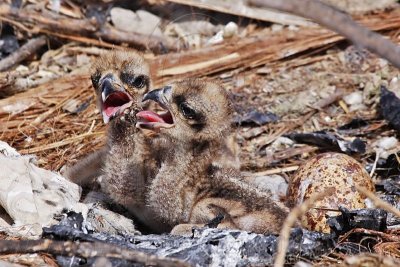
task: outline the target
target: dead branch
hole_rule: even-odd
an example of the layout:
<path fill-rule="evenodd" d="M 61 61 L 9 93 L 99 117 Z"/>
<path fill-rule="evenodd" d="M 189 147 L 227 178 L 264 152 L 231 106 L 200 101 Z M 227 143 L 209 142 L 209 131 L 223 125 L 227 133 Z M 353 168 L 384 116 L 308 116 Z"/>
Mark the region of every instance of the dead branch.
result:
<path fill-rule="evenodd" d="M 134 47 L 142 49 L 150 49 L 156 52 L 163 48 L 173 51 L 175 51 L 176 47 L 164 38 L 153 36 L 149 36 L 137 33 L 129 33 L 117 30 L 106 24 L 101 26 L 92 21 L 93 20 L 65 18 L 59 15 L 46 16 L 32 9 L 19 9 L 13 8 L 6 4 L 0 4 L 0 20 L 9 22 L 12 20 L 19 23 L 13 23 L 17 28 L 19 24 L 24 26 L 18 28 L 25 32 L 28 28 L 30 33 L 40 32 L 56 36 L 61 34 L 68 35 L 85 36 L 97 39 L 100 39 L 120 44 L 125 43 Z"/>
<path fill-rule="evenodd" d="M 333 189 L 328 189 L 320 193 L 315 194 L 298 206 L 293 209 L 292 210 L 287 217 L 280 233 L 278 245 L 278 250 L 277 254 L 275 258 L 274 267 L 280 267 L 284 266 L 285 260 L 285 256 L 289 241 L 290 231 L 297 219 L 305 213 L 314 205 L 316 201 L 323 198 L 332 193 Z"/>
<path fill-rule="evenodd" d="M 312 19 L 318 23 L 344 36 L 358 46 L 363 47 L 380 56 L 386 59 L 399 69 L 400 67 L 400 46 L 397 45 L 381 36 L 380 34 L 373 32 L 365 27 L 358 24 L 347 14 L 317 0 L 305 0 L 301 1 L 293 0 L 278 1 L 274 0 L 250 0 L 249 2 L 257 6 L 271 8 L 281 11 L 290 13 Z"/>
<path fill-rule="evenodd" d="M 0 71 L 4 71 L 12 67 L 21 62 L 28 57 L 33 54 L 44 45 L 46 44 L 46 40 L 45 36 L 40 36 L 40 37 L 29 40 L 29 41 L 17 50 L 15 51 L 7 57 L 1 60 L 0 61 Z"/>
<path fill-rule="evenodd" d="M 87 242 L 82 243 L 69 241 L 56 241 L 48 239 L 44 239 L 40 240 L 0 240 L 0 254 L 14 254 L 19 253 L 23 254 L 30 253 L 46 253 L 65 256 L 76 256 L 86 258 L 98 257 L 115 258 L 122 259 L 153 266 L 171 267 L 175 266 L 188 267 L 190 265 L 180 260 L 149 255 L 142 252 L 122 248 L 117 246 L 99 242 L 95 242 L 91 243 Z"/>
<path fill-rule="evenodd" d="M 351 234 L 356 233 L 360 233 L 365 234 L 378 236 L 382 238 L 384 240 L 388 242 L 400 242 L 400 236 L 386 233 L 374 230 L 367 229 L 361 228 L 357 228 L 353 229 L 340 238 L 340 242 L 341 242 L 348 238 Z"/>

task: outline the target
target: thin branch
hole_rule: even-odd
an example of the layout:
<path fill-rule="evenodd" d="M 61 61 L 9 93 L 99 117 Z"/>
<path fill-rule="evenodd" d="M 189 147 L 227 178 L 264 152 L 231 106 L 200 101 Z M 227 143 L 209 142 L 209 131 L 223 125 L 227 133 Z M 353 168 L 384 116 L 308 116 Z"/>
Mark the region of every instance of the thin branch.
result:
<path fill-rule="evenodd" d="M 128 249 L 125 249 L 117 246 L 99 242 L 83 242 L 83 243 L 68 241 L 56 241 L 48 239 L 43 239 L 41 240 L 0 240 L 0 254 L 33 253 L 47 253 L 55 255 L 69 256 L 70 257 L 75 256 L 85 258 L 100 257 L 117 258 L 153 266 L 170 267 L 176 266 L 181 267 L 188 267 L 190 265 L 180 260 L 171 258 L 160 257 L 153 255 L 149 255 L 145 253 Z"/>
<path fill-rule="evenodd" d="M 39 36 L 41 37 L 35 38 L 30 40 L 21 47 L 5 58 L 1 60 L 0 61 L 0 71 L 4 71 L 16 65 L 21 62 L 25 59 L 33 54 L 43 46 L 46 44 L 46 38 L 43 36 Z"/>
<path fill-rule="evenodd" d="M 400 67 L 400 46 L 399 46 L 377 33 L 373 32 L 365 27 L 357 23 L 347 14 L 318 0 L 264 0 L 249 0 L 249 3 L 261 7 L 265 7 L 275 9 L 281 11 L 290 13 L 311 19 L 325 27 L 334 31 L 344 36 L 358 46 L 365 48 L 374 53 L 386 59 L 399 69 Z"/>

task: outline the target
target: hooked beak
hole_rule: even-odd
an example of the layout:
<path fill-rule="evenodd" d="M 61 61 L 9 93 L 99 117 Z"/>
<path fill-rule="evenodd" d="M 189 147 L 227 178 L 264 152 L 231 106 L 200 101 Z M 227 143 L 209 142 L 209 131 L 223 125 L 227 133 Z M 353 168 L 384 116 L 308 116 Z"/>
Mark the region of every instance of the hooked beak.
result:
<path fill-rule="evenodd" d="M 158 103 L 162 108 L 167 109 L 168 109 L 169 103 L 169 101 L 171 97 L 172 90 L 171 86 L 165 86 L 165 87 L 158 89 L 153 90 L 145 94 L 142 101 L 143 102 L 148 100 L 152 100 Z"/>
<path fill-rule="evenodd" d="M 123 87 L 115 83 L 114 78 L 113 80 L 113 75 L 108 74 L 101 80 L 99 87 L 101 94 L 100 104 L 103 117 L 103 121 L 107 124 L 110 120 L 114 118 L 123 112 L 123 111 L 131 106 L 133 102 L 132 98 Z"/>
<path fill-rule="evenodd" d="M 159 104 L 162 109 L 166 110 L 163 112 L 158 114 L 152 111 L 148 110 L 144 110 L 137 113 L 136 116 L 138 120 L 136 126 L 140 128 L 153 130 L 154 131 L 158 131 L 162 128 L 170 128 L 174 126 L 174 121 L 172 113 L 170 111 L 170 104 L 169 104 L 172 94 L 172 90 L 171 86 L 165 86 L 165 87 L 158 89 L 153 90 L 145 94 L 142 101 L 152 100 Z"/>

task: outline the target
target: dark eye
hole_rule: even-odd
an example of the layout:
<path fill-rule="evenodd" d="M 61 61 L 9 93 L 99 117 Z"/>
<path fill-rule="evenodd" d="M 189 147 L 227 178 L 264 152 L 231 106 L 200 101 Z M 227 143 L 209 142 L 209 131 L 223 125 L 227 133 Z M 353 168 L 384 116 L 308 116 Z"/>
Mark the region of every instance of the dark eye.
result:
<path fill-rule="evenodd" d="M 143 75 L 140 75 L 136 76 L 132 74 L 124 72 L 122 72 L 120 77 L 122 82 L 126 83 L 127 84 L 138 89 L 140 89 L 144 87 L 144 86 L 148 84 L 148 80 L 147 76 Z"/>
<path fill-rule="evenodd" d="M 91 74 L 91 79 L 93 87 L 97 88 L 99 81 L 101 77 L 101 73 L 99 72 L 94 73 L 92 76 Z"/>
<path fill-rule="evenodd" d="M 147 81 L 145 77 L 142 75 L 135 77 L 132 82 L 132 85 L 137 88 L 142 88 L 146 85 L 146 81 Z"/>
<path fill-rule="evenodd" d="M 180 109 L 184 117 L 188 119 L 195 119 L 196 117 L 196 111 L 191 108 L 186 104 L 185 103 L 181 103 L 180 105 Z"/>

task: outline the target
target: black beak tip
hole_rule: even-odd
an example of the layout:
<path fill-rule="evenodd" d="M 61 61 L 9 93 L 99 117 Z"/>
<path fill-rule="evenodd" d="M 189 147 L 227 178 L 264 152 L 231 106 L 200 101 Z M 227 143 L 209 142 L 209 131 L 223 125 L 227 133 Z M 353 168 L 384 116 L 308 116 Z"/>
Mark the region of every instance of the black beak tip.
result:
<path fill-rule="evenodd" d="M 113 85 L 110 80 L 107 79 L 102 82 L 100 86 L 100 90 L 106 97 L 111 94 L 115 92 L 117 90 L 115 90 Z"/>
<path fill-rule="evenodd" d="M 158 102 L 160 98 L 160 96 L 162 92 L 162 88 L 158 89 L 155 89 L 145 94 L 142 100 L 142 102 L 144 102 L 148 100 L 152 100 Z"/>

